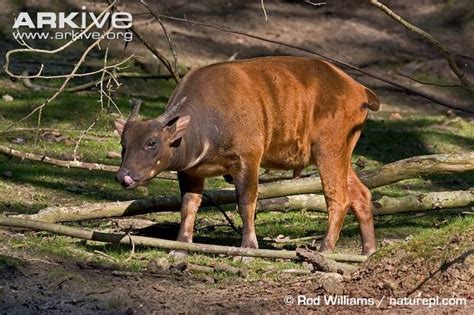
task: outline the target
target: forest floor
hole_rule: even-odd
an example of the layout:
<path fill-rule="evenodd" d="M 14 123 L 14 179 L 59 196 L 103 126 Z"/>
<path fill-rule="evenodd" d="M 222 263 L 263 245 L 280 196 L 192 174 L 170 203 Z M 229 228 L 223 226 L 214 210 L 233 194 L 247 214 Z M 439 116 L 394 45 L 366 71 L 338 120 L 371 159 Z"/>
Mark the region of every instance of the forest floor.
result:
<path fill-rule="evenodd" d="M 470 209 L 414 213 L 375 217 L 375 226 L 379 251 L 365 263 L 357 273 L 342 283 L 342 289 L 328 292 L 310 275 L 299 276 L 285 272 L 291 269 L 305 270 L 303 265 L 293 262 L 256 259 L 245 265 L 226 257 L 192 254 L 186 259 L 191 263 L 209 266 L 222 263 L 245 270 L 245 276 L 222 272 L 207 274 L 175 270 L 159 273 L 148 272 L 148 263 L 158 258 L 175 262 L 166 251 L 138 247 L 132 256 L 128 246 L 108 245 L 49 234 L 15 230 L 0 230 L 0 313 L 17 314 L 36 313 L 203 313 L 251 312 L 384 313 L 474 313 L 474 218 L 461 212 Z M 284 0 L 266 4 L 269 22 L 265 23 L 259 1 L 210 1 L 205 3 L 180 1 L 162 1 L 154 9 L 166 14 L 204 21 L 269 37 L 314 49 L 374 72 L 393 76 L 397 70 L 434 83 L 451 83 L 455 81 L 441 58 L 428 46 L 372 7 L 344 1 L 319 7 Z M 381 111 L 370 114 L 364 133 L 354 153 L 353 162 L 363 159 L 364 169 L 372 169 L 391 162 L 416 155 L 469 152 L 474 150 L 474 116 L 460 112 L 455 112 L 351 72 L 353 76 L 373 89 L 382 101 Z M 147 188 L 125 192 L 113 179 L 113 174 L 62 168 L 10 158 L 0 155 L 0 213 L 9 215 L 34 213 L 49 205 L 77 205 L 87 202 L 126 200 L 153 195 L 178 194 L 176 181 L 155 179 Z M 78 148 L 81 160 L 117 165 L 119 161 L 105 158 L 108 151 L 120 151 L 120 146 L 112 131 L 113 117 L 102 112 L 97 104 L 98 92 L 89 91 L 78 93 L 64 93 L 43 111 L 42 127 L 53 129 L 42 131 L 35 145 L 36 116 L 22 124 L 22 129 L 0 136 L 0 144 L 24 151 L 44 154 L 70 160 L 78 137 L 99 116 L 98 122 Z M 300 54 L 289 49 L 186 24 L 170 23 L 170 29 L 182 64 L 193 67 L 227 59 L 236 53 L 238 59 L 267 55 Z M 465 21 L 470 11 L 462 8 L 471 4 L 467 1 L 454 8 L 450 1 L 417 1 L 417 11 L 404 1 L 391 1 L 392 7 L 417 24 L 431 31 L 454 50 L 468 75 L 472 77 L 474 59 L 465 53 L 474 51 L 471 31 L 474 26 Z M 275 244 L 267 240 L 283 236 L 293 238 L 325 234 L 326 214 L 304 212 L 260 213 L 255 222 L 261 248 L 276 248 Z M 373 190 L 373 197 L 414 195 L 431 191 L 464 190 L 474 188 L 474 172 L 454 176 L 436 175 L 407 180 Z M 161 113 L 174 86 L 171 82 L 128 79 L 116 95 L 117 105 L 126 114 L 130 109 L 128 102 L 131 94 L 144 100 L 141 113 L 145 117 L 153 117 Z M 25 115 L 49 96 L 49 92 L 31 90 L 3 75 L 0 79 L 0 95 L 11 94 L 13 101 L 0 101 L 0 130 Z M 226 245 L 239 245 L 240 237 L 226 223 L 221 213 L 213 208 L 198 213 L 195 241 Z M 329 297 L 337 293 L 359 298 L 372 298 L 376 305 L 362 306 L 322 306 L 285 305 L 286 296 Z M 180 215 L 172 212 L 139 216 L 157 223 L 147 235 L 175 239 Z M 442 298 L 458 297 L 467 299 L 467 305 L 441 306 L 396 306 L 391 298 L 437 297 Z M 358 226 L 352 215 L 346 218 L 337 252 L 358 253 L 360 249 Z M 127 49 L 144 55 L 129 68 L 138 71 L 159 72 L 156 62 L 136 40 Z M 473 100 L 457 88 L 442 89 L 426 86 L 429 91 L 469 108 Z M 122 231 L 117 220 L 96 220 L 72 225 L 106 231 Z M 38 62 L 25 58 L 14 62 L 15 70 L 38 66 Z M 161 32 L 155 22 L 139 27 L 151 38 Z M 229 187 L 221 178 L 207 180 L 206 189 Z M 137 13 L 144 11 L 138 5 L 125 3 L 122 9 Z M 4 37 L 8 39 L 8 18 L 0 17 Z M 226 210 L 239 227 L 242 223 L 234 209 Z M 0 50 L 16 46 L 11 40 L 1 41 Z M 3 8 L 3 13 L 21 11 L 13 5 Z M 161 36 L 154 43 L 165 51 L 166 45 Z M 34 1 L 39 10 L 45 7 L 45 1 Z M 89 68 L 97 64 L 97 58 L 89 61 Z M 117 54 L 123 47 L 117 44 L 113 47 Z M 400 82 L 409 83 L 408 78 L 396 77 Z M 72 60 L 79 52 L 73 51 L 68 57 Z M 318 244 L 303 244 L 313 249 Z M 141 21 L 148 17 L 136 16 Z M 295 249 L 291 244 L 284 248 Z"/>

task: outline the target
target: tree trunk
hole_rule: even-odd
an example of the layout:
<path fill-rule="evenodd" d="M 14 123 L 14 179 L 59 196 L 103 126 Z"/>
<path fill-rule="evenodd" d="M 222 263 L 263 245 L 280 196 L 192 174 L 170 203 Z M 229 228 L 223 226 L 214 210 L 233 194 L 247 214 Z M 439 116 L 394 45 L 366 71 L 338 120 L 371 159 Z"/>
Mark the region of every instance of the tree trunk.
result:
<path fill-rule="evenodd" d="M 180 209 L 180 198 L 176 196 L 158 196 L 153 198 L 125 201 L 110 202 L 64 207 L 48 207 L 36 214 L 22 217 L 49 222 L 59 222 L 136 215 L 154 212 L 176 211 Z M 459 154 L 444 154 L 413 157 L 388 164 L 376 170 L 363 171 L 359 173 L 361 180 L 370 188 L 383 186 L 402 180 L 430 174 L 449 173 L 454 173 L 474 170 L 474 152 Z M 288 180 L 263 184 L 259 184 L 259 209 L 270 209 L 273 201 L 266 201 L 261 199 L 277 198 L 277 204 L 287 204 L 289 208 L 294 206 L 298 209 L 305 208 L 325 209 L 320 197 L 294 197 L 290 198 L 281 196 L 297 195 L 322 192 L 322 187 L 320 177 L 310 177 L 296 180 Z M 217 204 L 228 204 L 235 203 L 235 189 L 223 189 L 206 192 Z M 201 206 L 205 207 L 214 205 L 204 198 Z"/>

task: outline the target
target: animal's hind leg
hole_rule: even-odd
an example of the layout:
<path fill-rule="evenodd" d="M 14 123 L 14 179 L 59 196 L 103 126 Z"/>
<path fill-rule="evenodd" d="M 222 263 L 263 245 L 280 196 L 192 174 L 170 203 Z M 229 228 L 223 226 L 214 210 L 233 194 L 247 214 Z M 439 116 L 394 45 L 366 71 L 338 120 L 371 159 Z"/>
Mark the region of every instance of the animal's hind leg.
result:
<path fill-rule="evenodd" d="M 258 248 L 258 244 L 256 236 L 254 224 L 256 203 L 258 191 L 258 173 L 260 161 L 260 156 L 256 156 L 248 157 L 242 161 L 238 168 L 233 171 L 232 176 L 234 179 L 236 190 L 236 194 L 238 206 L 243 223 L 242 239 L 242 243 L 241 247 L 246 248 Z"/>
<path fill-rule="evenodd" d="M 360 180 L 352 168 L 353 167 L 349 167 L 348 174 L 348 184 L 350 204 L 353 211 L 358 221 L 361 235 L 362 245 L 362 255 L 369 255 L 375 252 L 376 248 L 372 209 L 371 206 L 371 194 L 369 190 Z"/>
<path fill-rule="evenodd" d="M 326 235 L 320 248 L 320 251 L 329 252 L 333 250 L 339 237 L 340 232 L 346 215 L 350 205 L 349 200 L 348 191 L 347 172 L 350 160 L 350 154 L 347 149 L 343 147 L 338 150 L 328 148 L 318 147 L 318 149 L 313 149 L 317 166 L 319 170 L 322 182 L 328 213 L 328 227 Z"/>

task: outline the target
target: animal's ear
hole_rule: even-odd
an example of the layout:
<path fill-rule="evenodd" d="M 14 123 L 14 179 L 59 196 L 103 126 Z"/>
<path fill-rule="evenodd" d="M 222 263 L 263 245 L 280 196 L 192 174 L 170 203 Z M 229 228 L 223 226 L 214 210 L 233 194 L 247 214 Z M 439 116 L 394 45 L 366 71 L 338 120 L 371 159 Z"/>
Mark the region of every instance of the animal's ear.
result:
<path fill-rule="evenodd" d="M 187 116 L 182 116 L 177 118 L 177 119 L 170 121 L 170 123 L 164 128 L 167 129 L 169 134 L 169 138 L 172 143 L 180 139 L 184 134 L 189 124 L 190 120 L 190 115 L 185 115 Z"/>
<path fill-rule="evenodd" d="M 120 118 L 114 122 L 115 128 L 115 133 L 119 136 L 121 136 L 123 132 L 126 121 L 124 119 Z"/>

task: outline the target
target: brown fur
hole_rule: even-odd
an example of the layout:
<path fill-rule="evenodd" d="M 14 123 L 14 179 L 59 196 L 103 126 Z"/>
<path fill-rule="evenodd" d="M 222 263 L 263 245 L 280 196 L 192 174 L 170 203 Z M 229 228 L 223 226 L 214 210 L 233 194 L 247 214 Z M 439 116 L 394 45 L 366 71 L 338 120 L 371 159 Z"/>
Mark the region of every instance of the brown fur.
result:
<path fill-rule="evenodd" d="M 254 215 L 258 189 L 258 168 L 295 170 L 295 174 L 312 163 L 316 163 L 320 173 L 328 209 L 329 227 L 320 250 L 331 251 L 336 244 L 345 215 L 351 207 L 359 222 L 363 244 L 363 253 L 369 254 L 375 251 L 375 241 L 369 191 L 359 180 L 351 167 L 351 156 L 368 113 L 368 109 L 377 110 L 380 104 L 374 93 L 354 80 L 332 64 L 316 59 L 293 57 L 268 57 L 221 63 L 190 71 L 178 86 L 171 97 L 164 117 L 143 121 L 126 122 L 121 139 L 125 149 L 121 169 L 117 177 L 123 184 L 123 174 L 127 173 L 139 184 L 147 181 L 164 169 L 179 171 L 180 186 L 183 198 L 182 223 L 179 240 L 191 241 L 194 216 L 199 204 L 205 178 L 225 174 L 232 175 L 236 188 L 238 205 L 244 223 L 242 247 L 258 247 L 254 226 Z M 158 142 L 157 148 L 151 149 L 149 143 Z"/>

